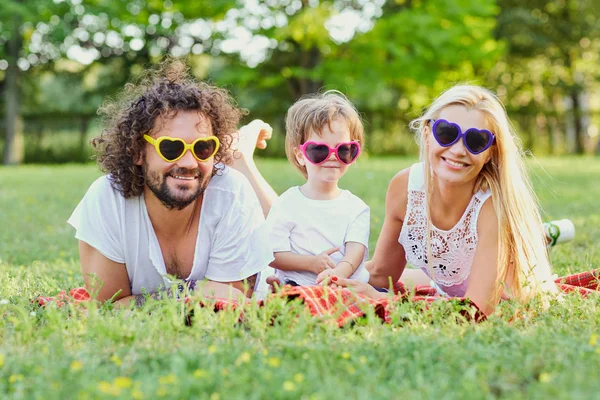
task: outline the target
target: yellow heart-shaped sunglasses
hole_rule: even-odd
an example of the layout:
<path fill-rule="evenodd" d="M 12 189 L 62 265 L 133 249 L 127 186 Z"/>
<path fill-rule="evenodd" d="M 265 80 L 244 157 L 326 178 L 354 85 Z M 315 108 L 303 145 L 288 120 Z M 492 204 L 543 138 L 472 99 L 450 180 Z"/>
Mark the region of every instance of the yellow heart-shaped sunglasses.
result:
<path fill-rule="evenodd" d="M 144 139 L 148 142 L 153 145 L 160 157 L 167 162 L 174 162 L 182 158 L 185 153 L 190 150 L 195 158 L 201 162 L 205 162 L 216 154 L 220 146 L 220 141 L 216 136 L 202 137 L 189 144 L 179 138 L 175 138 L 167 136 L 162 136 L 156 139 L 155 139 L 148 135 L 144 135 Z"/>

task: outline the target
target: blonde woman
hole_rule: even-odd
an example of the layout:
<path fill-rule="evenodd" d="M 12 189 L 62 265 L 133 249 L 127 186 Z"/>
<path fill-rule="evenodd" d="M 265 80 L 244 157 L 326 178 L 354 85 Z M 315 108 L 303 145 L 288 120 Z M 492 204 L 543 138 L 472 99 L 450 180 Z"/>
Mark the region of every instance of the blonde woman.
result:
<path fill-rule="evenodd" d="M 436 99 L 423 116 L 410 123 L 418 136 L 421 162 L 397 174 L 390 183 L 386 198 L 386 216 L 373 258 L 368 265 L 370 276 L 369 285 L 342 278 L 335 280 L 339 286 L 350 287 L 372 298 L 385 296 L 372 287 L 388 287 L 399 279 L 414 284 L 428 284 L 432 279 L 439 291 L 452 296 L 464 296 L 469 298 L 487 315 L 491 314 L 502 296 L 526 300 L 540 293 L 557 291 L 552 279 L 538 205 L 525 169 L 520 144 L 501 103 L 491 91 L 475 86 L 459 85 L 448 90 Z M 405 269 L 407 262 L 420 269 Z"/>

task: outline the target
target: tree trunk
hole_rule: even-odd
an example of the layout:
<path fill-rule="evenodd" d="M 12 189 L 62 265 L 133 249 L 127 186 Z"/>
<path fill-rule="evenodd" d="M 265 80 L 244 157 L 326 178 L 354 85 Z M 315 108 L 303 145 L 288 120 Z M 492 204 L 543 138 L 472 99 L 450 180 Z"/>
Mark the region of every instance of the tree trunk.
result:
<path fill-rule="evenodd" d="M 86 152 L 86 147 L 88 143 L 87 140 L 88 125 L 89 119 L 87 116 L 83 116 L 81 121 L 80 130 L 80 153 L 81 161 L 83 162 L 87 161 L 85 156 Z"/>
<path fill-rule="evenodd" d="M 14 165 L 23 163 L 24 153 L 23 122 L 20 115 L 19 94 L 19 68 L 17 63 L 22 42 L 19 30 L 20 22 L 15 20 L 15 26 L 12 31 L 11 36 L 7 44 L 7 55 L 8 67 L 6 71 L 5 82 L 5 112 L 6 136 L 3 161 L 5 165 Z"/>
<path fill-rule="evenodd" d="M 572 102 L 573 118 L 575 134 L 575 154 L 583 154 L 585 149 L 584 140 L 584 135 L 581 118 L 581 107 L 579 99 L 579 92 L 574 88 L 570 91 L 570 95 Z"/>

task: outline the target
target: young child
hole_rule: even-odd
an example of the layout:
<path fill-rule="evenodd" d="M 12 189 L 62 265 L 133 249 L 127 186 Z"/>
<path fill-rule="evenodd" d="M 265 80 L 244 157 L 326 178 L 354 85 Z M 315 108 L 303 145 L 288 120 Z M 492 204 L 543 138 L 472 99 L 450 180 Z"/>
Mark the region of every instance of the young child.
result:
<path fill-rule="evenodd" d="M 363 201 L 348 191 L 338 188 L 338 181 L 347 171 L 349 167 L 359 156 L 363 142 L 363 126 L 357 111 L 344 95 L 335 90 L 300 99 L 289 109 L 286 119 L 286 154 L 289 161 L 308 179 L 304 185 L 290 188 L 278 198 L 272 206 L 267 218 L 275 259 L 270 265 L 276 269 L 276 274 L 282 284 L 289 284 L 293 286 L 304 286 L 318 284 L 333 276 L 344 278 L 350 277 L 366 283 L 370 277 L 364 265 L 368 255 L 368 244 L 370 220 L 370 209 Z"/>

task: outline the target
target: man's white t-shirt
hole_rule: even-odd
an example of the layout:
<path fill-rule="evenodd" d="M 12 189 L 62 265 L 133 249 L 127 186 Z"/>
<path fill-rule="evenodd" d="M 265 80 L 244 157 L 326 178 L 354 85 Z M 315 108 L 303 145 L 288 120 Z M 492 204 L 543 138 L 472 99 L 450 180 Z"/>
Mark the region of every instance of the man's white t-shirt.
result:
<path fill-rule="evenodd" d="M 364 259 L 351 277 L 368 283 L 369 274 L 365 267 L 364 263 L 368 258 L 368 244 L 370 225 L 370 209 L 362 200 L 347 190 L 343 190 L 337 198 L 332 200 L 315 200 L 305 197 L 298 187 L 292 187 L 282 194 L 272 206 L 267 218 L 267 225 L 270 232 L 271 243 L 273 252 L 290 252 L 303 255 L 316 255 L 331 248 L 340 247 L 339 251 L 329 255 L 336 264 L 344 258 L 346 242 L 357 242 L 362 244 L 366 247 Z M 290 280 L 302 286 L 315 285 L 317 275 L 307 271 L 288 271 L 276 270 L 276 274 L 283 282 Z"/>
<path fill-rule="evenodd" d="M 219 282 L 239 281 L 263 270 L 273 259 L 273 254 L 267 240 L 268 234 L 265 229 L 264 218 L 259 202 L 250 184 L 242 174 L 226 166 L 219 174 L 212 177 L 204 193 L 192 270 L 187 280 L 201 280 L 205 278 Z M 147 211 L 143 195 L 127 199 L 111 185 L 110 176 L 102 176 L 93 183 L 67 222 L 76 229 L 75 237 L 93 247 L 113 262 L 125 264 L 133 295 L 155 291 L 162 286 L 168 287 L 170 283 L 160 247 Z"/>

